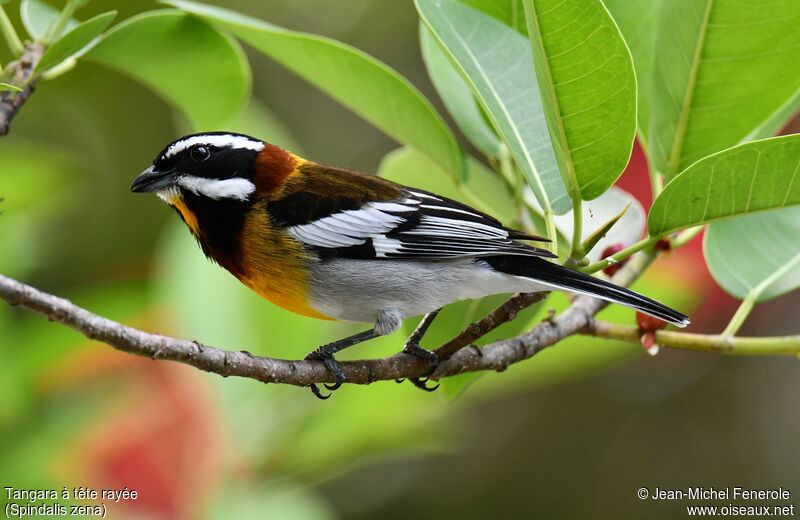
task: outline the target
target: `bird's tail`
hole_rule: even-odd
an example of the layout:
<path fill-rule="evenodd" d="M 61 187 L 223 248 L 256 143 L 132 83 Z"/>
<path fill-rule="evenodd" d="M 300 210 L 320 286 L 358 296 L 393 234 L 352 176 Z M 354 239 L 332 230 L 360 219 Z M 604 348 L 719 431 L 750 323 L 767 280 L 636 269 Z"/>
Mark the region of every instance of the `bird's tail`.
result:
<path fill-rule="evenodd" d="M 633 308 L 644 313 L 668 322 L 680 327 L 684 327 L 690 323 L 688 317 L 681 313 L 654 300 L 630 290 L 601 279 L 559 265 L 542 259 L 519 256 L 497 256 L 483 259 L 494 269 L 501 272 L 531 279 L 540 284 L 557 289 L 584 294 Z"/>

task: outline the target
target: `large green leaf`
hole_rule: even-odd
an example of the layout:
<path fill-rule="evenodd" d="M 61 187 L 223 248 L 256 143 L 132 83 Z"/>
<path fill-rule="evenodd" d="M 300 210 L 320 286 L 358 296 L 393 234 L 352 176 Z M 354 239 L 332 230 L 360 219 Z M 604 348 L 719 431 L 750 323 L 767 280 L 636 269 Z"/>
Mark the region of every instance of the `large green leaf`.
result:
<path fill-rule="evenodd" d="M 449 178 L 443 175 L 440 167 L 422 154 L 410 148 L 401 148 L 391 152 L 385 156 L 378 169 L 378 174 L 396 182 L 435 193 L 471 205 L 475 205 L 474 199 L 479 193 L 481 202 L 491 214 L 502 221 L 508 222 L 516 216 L 514 200 L 501 178 L 473 159 L 468 160 L 469 175 L 466 183 L 455 183 Z"/>
<path fill-rule="evenodd" d="M 34 39 L 38 39 L 45 35 L 50 26 L 58 19 L 61 12 L 42 0 L 22 0 L 20 7 L 20 14 L 23 25 L 30 36 Z M 65 26 L 65 30 L 70 31 L 80 23 L 76 20 L 70 19 Z"/>
<path fill-rule="evenodd" d="M 481 11 L 523 34 L 527 34 L 527 30 L 525 18 L 524 8 L 522 4 L 522 0 L 459 0 L 460 2 L 473 8 Z"/>
<path fill-rule="evenodd" d="M 711 224 L 708 228 L 704 240 L 704 252 L 707 264 L 713 277 L 726 292 L 742 300 L 752 292 L 758 302 L 771 299 L 800 287 L 800 207 L 795 206 Z"/>
<path fill-rule="evenodd" d="M 740 142 L 783 106 L 800 89 L 800 31 L 796 30 L 800 22 L 800 10 L 795 0 L 769 0 L 754 2 L 699 0 L 670 0 L 662 3 L 657 39 L 648 149 L 654 167 L 669 179 L 699 159 Z"/>
<path fill-rule="evenodd" d="M 110 11 L 94 17 L 81 23 L 51 45 L 46 51 L 39 62 L 36 67 L 36 71 L 45 71 L 57 65 L 92 44 L 94 40 L 100 37 L 117 13 L 116 11 Z"/>
<path fill-rule="evenodd" d="M 656 30 L 660 8 L 662 0 L 633 1 L 629 0 L 604 0 L 605 5 L 612 15 L 630 50 L 633 60 L 637 83 L 637 117 L 640 142 L 646 144 L 649 127 L 650 105 L 650 99 L 652 91 L 652 79 L 655 56 Z"/>
<path fill-rule="evenodd" d="M 483 13 L 452 0 L 416 0 L 417 8 L 423 20 L 460 70 L 495 127 L 500 134 L 529 183 L 541 205 L 545 208 L 551 207 L 558 215 L 567 212 L 571 206 L 552 148 L 534 72 L 530 46 L 521 34 Z"/>
<path fill-rule="evenodd" d="M 763 123 L 750 134 L 742 140 L 747 141 L 766 138 L 776 135 L 800 110 L 800 88 L 796 93 L 782 106 L 776 111 Z"/>
<path fill-rule="evenodd" d="M 648 219 L 649 233 L 654 236 L 728 217 L 800 203 L 800 133 L 786 136 L 750 142 L 715 154 L 694 164 L 669 183 L 653 203 Z"/>
<path fill-rule="evenodd" d="M 448 111 L 466 137 L 479 150 L 488 157 L 497 157 L 500 152 L 501 142 L 483 116 L 470 88 L 450 62 L 447 56 L 425 26 L 420 26 L 420 40 L 422 55 L 429 75 L 439 95 Z"/>
<path fill-rule="evenodd" d="M 400 142 L 411 145 L 427 154 L 452 175 L 459 177 L 464 173 L 463 153 L 455 138 L 434 108 L 413 85 L 391 68 L 359 50 L 328 38 L 289 30 L 221 8 L 182 0 L 172 0 L 167 3 L 218 24 L 229 30 L 236 36 L 280 63 L 336 99 Z"/>
<path fill-rule="evenodd" d="M 163 10 L 144 13 L 131 18 L 113 28 L 99 44 L 86 57 L 132 77 L 148 86 L 170 103 L 179 108 L 197 131 L 216 128 L 238 112 L 248 98 L 250 85 L 250 70 L 242 50 L 234 40 L 220 33 L 204 21 L 173 10 Z"/>
<path fill-rule="evenodd" d="M 552 141 L 561 172 L 574 197 L 593 199 L 607 190 L 621 174 L 629 160 L 636 131 L 636 83 L 631 56 L 616 25 L 600 0 L 524 0 L 524 4 L 539 86 Z"/>

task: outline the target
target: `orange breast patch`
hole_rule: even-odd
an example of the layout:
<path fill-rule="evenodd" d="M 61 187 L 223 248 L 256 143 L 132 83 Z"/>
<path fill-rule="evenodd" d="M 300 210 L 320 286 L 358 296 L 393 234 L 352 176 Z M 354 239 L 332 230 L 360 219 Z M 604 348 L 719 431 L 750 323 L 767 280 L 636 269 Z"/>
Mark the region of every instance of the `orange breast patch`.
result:
<path fill-rule="evenodd" d="M 315 318 L 331 320 L 332 318 L 321 313 L 311 307 L 308 302 L 308 277 L 305 267 L 308 257 L 301 244 L 285 234 L 277 231 L 269 225 L 266 210 L 255 207 L 247 216 L 241 238 L 242 253 L 241 258 L 243 273 L 240 279 L 244 284 L 263 297 L 280 306 L 295 313 Z"/>

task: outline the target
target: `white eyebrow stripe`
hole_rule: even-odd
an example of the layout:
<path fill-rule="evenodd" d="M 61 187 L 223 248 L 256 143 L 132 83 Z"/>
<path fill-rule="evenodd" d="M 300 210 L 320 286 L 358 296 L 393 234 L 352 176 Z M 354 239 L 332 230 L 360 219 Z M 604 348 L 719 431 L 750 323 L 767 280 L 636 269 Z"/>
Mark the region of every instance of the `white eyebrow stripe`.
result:
<path fill-rule="evenodd" d="M 164 153 L 164 158 L 169 158 L 193 146 L 202 144 L 222 148 L 232 148 L 247 149 L 255 151 L 261 151 L 264 147 L 264 143 L 240 135 L 224 134 L 216 135 L 202 134 L 189 137 L 173 143 Z"/>

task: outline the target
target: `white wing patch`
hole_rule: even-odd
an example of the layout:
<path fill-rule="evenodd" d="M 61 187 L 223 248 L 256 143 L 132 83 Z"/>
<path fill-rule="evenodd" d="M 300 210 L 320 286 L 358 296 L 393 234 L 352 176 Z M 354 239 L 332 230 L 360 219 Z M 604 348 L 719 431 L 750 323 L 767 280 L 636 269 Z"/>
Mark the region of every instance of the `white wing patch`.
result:
<path fill-rule="evenodd" d="M 288 230 L 294 237 L 311 246 L 326 248 L 350 247 L 363 244 L 369 239 L 385 241 L 387 249 L 395 249 L 399 246 L 399 242 L 386 239 L 385 234 L 393 230 L 401 223 L 405 221 L 403 217 L 392 213 L 410 213 L 416 211 L 419 201 L 412 199 L 406 199 L 400 202 L 377 202 L 369 203 L 360 209 L 343 211 L 317 220 L 308 224 L 293 226 Z M 387 242 L 397 242 L 397 245 Z"/>
<path fill-rule="evenodd" d="M 260 141 L 254 140 L 242 135 L 224 134 L 201 134 L 188 137 L 175 142 L 167 148 L 164 154 L 164 158 L 170 158 L 183 151 L 197 145 L 205 145 L 222 148 L 230 148 L 247 149 L 257 151 L 261 151 L 264 147 L 264 143 Z"/>
<path fill-rule="evenodd" d="M 190 176 L 180 176 L 176 182 L 180 186 L 199 195 L 205 196 L 215 200 L 224 198 L 245 201 L 256 189 L 255 185 L 250 181 L 246 179 L 236 177 L 228 179 L 218 179 Z"/>
<path fill-rule="evenodd" d="M 474 211 L 464 205 L 423 192 L 410 191 L 404 200 L 368 203 L 359 209 L 342 211 L 306 224 L 293 226 L 287 229 L 294 237 L 310 246 L 326 249 L 352 249 L 336 253 L 346 257 L 363 258 L 412 258 L 439 259 L 461 257 L 477 257 L 503 254 L 533 256 L 552 256 L 549 252 L 517 242 L 511 238 L 509 230 L 492 218 Z"/>

